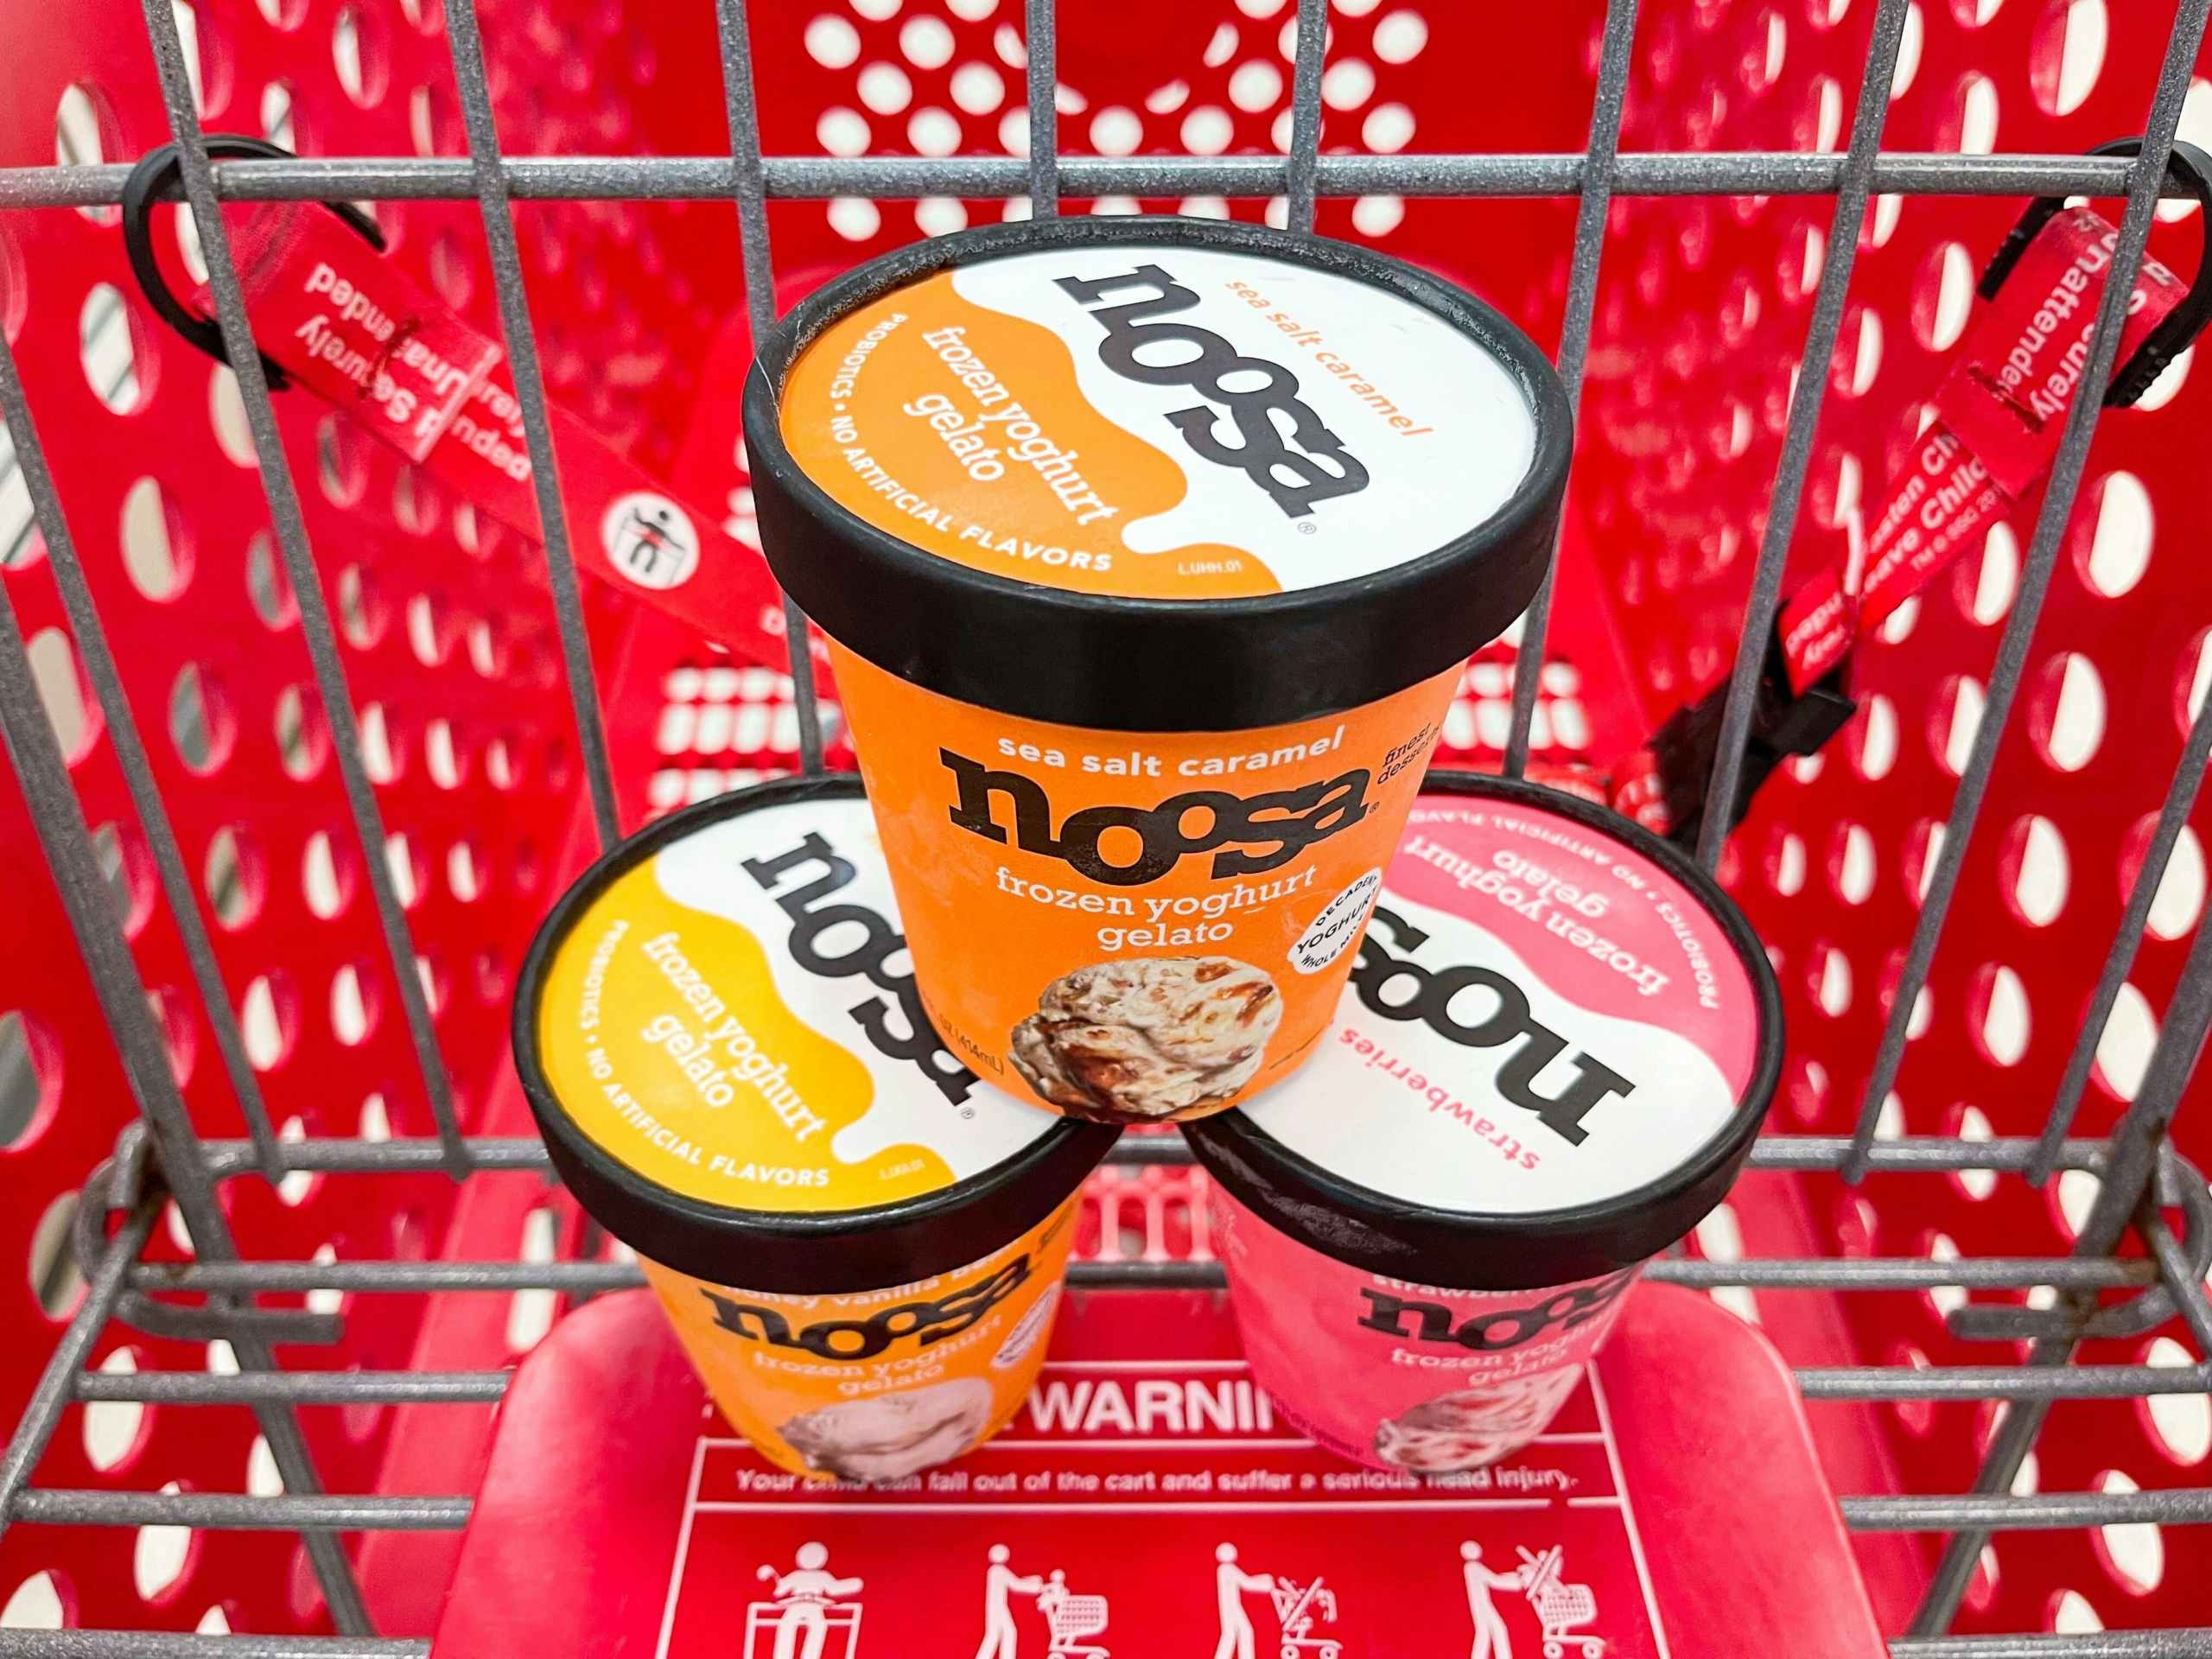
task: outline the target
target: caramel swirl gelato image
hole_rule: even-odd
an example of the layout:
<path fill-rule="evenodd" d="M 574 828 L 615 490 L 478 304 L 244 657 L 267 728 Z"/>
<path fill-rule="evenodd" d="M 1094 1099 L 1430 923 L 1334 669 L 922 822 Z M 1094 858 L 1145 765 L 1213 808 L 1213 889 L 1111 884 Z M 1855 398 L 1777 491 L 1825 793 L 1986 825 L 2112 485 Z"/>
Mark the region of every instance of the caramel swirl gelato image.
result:
<path fill-rule="evenodd" d="M 1231 1097 L 1252 1078 L 1281 1019 L 1282 998 L 1273 979 L 1258 967 L 1226 957 L 1127 959 L 1094 963 L 1056 979 L 1039 997 L 1039 1010 L 1014 1029 L 1010 1058 L 1026 1081 L 1046 1102 L 1072 1114 L 1119 1122 L 1160 1119 Z"/>
<path fill-rule="evenodd" d="M 950 1460 L 982 1438 L 992 1413 L 993 1392 L 982 1379 L 958 1378 L 909 1390 L 820 1407 L 785 1421 L 780 1434 L 814 1471 L 859 1481 L 894 1480 Z"/>

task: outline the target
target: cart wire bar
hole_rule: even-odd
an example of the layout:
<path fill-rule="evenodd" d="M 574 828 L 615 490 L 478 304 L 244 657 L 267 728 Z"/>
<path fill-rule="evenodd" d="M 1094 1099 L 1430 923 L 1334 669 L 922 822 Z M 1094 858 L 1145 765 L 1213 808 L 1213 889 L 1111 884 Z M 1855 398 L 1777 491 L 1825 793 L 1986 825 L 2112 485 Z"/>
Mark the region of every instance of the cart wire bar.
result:
<path fill-rule="evenodd" d="M 1571 427 L 1579 420 L 1606 226 L 1618 170 L 1618 147 L 1637 11 L 1637 0 L 1609 0 L 1602 39 L 1598 86 L 1593 99 L 1586 167 L 1581 178 L 1566 304 L 1556 365 L 1567 399 Z M 1503 769 L 1508 778 L 1524 777 L 1545 652 L 1560 545 L 1567 518 L 1564 511 L 1554 531 L 1542 579 L 1521 621 Z"/>
<path fill-rule="evenodd" d="M 0 583 L 0 728 L 77 944 L 147 1134 L 177 1168 L 170 1187 L 200 1256 L 219 1262 L 237 1255 L 149 1001 L 148 994 L 110 898 L 56 736 L 41 704 L 12 600 Z M 46 1405 L 63 1351 L 87 1352 L 113 1304 L 112 1293 L 104 1303 L 87 1296 L 33 1396 L 30 1412 L 16 1433 L 0 1473 L 34 1466 L 60 1420 Z M 319 1484 L 303 1435 L 289 1408 L 273 1404 L 259 1412 L 262 1430 L 288 1491 L 315 1492 Z M 334 1621 L 350 1633 L 365 1633 L 367 1618 L 349 1564 L 334 1545 L 310 1542 L 309 1555 Z M 271 1370 L 274 1358 L 259 1338 L 240 1330 L 232 1344 L 243 1369 Z M 134 1185 L 144 1155 L 141 1141 L 118 1157 Z M 47 491 L 47 511 L 54 512 L 50 478 L 25 471 L 26 482 Z M 9 1522 L 10 1506 L 0 1503 L 0 1530 Z"/>
<path fill-rule="evenodd" d="M 223 980 L 194 889 L 111 648 L 45 457 L 42 440 L 31 414 L 12 348 L 0 337 L 0 406 L 12 440 L 14 461 L 20 469 L 87 676 L 94 687 L 135 810 L 147 836 L 163 896 L 176 925 L 226 1071 L 252 1137 L 256 1165 L 272 1183 L 280 1178 L 278 1141 Z"/>
<path fill-rule="evenodd" d="M 1046 156 L 1033 127 L 1030 157 L 765 156 L 761 167 L 767 200 L 826 200 L 847 194 L 898 200 L 938 194 L 1035 200 L 1033 181 Z M 1319 156 L 1313 175 L 1318 198 L 1387 193 L 1417 198 L 1580 196 L 1590 177 L 1589 157 L 1574 154 Z M 478 194 L 470 162 L 417 157 L 303 157 L 289 160 L 225 159 L 213 164 L 219 200 L 467 200 Z M 1998 155 L 1890 151 L 1877 158 L 1869 181 L 1874 194 L 1919 196 L 2123 195 L 2133 164 L 2122 159 L 2060 153 Z M 739 171 L 728 156 L 504 156 L 499 164 L 514 200 L 727 200 L 739 189 Z M 1837 153 L 1788 151 L 1621 151 L 1611 188 L 1615 196 L 1835 195 L 1847 160 Z M 1057 162 L 1058 181 L 1080 195 L 1269 197 L 1287 189 L 1290 162 L 1286 156 L 1068 157 Z M 120 201 L 128 165 L 0 167 L 0 209 L 110 205 Z M 2159 185 L 2161 197 L 2189 199 L 2188 190 L 2169 180 Z"/>
<path fill-rule="evenodd" d="M 1868 1167 L 1877 1173 L 1988 1171 L 2018 1172 L 2028 1168 L 2040 1142 L 2022 1136 L 1975 1140 L 1936 1136 L 1909 1136 L 1876 1141 L 1867 1152 Z M 278 1175 L 294 1173 L 407 1173 L 442 1168 L 444 1149 L 434 1140 L 401 1138 L 386 1141 L 311 1137 L 280 1145 Z M 1853 1154 L 1848 1137 L 1770 1135 L 1755 1141 L 1749 1162 L 1753 1168 L 1802 1172 L 1837 1170 Z M 478 1136 L 463 1142 L 473 1168 L 485 1173 L 544 1172 L 551 1167 L 542 1141 L 534 1138 Z M 1110 1166 L 1185 1166 L 1193 1162 L 1187 1144 L 1179 1136 L 1126 1135 L 1110 1150 L 1105 1161 Z M 253 1148 L 245 1141 L 203 1141 L 209 1175 L 219 1180 L 258 1172 Z M 2103 1167 L 2105 1142 L 2084 1138 L 2061 1141 L 2055 1167 L 2096 1172 Z"/>
<path fill-rule="evenodd" d="M 265 1497 L 226 1493 L 108 1491 L 97 1489 L 29 1489 L 19 1494 L 14 1506 L 16 1519 L 43 1524 L 108 1526 L 174 1525 L 217 1529 L 295 1529 L 308 1533 L 373 1529 L 387 1530 L 452 1530 L 465 1527 L 474 1500 L 467 1496 L 276 1495 Z"/>
<path fill-rule="evenodd" d="M 2145 1198 L 2156 1198 L 2158 1167 L 2168 1154 L 2165 1140 L 2183 1089 L 2193 1074 L 2212 1020 L 2212 927 L 2201 927 L 2193 942 L 2136 1096 L 2109 1136 L 2107 1160 L 2094 1201 L 2073 1246 L 2076 1256 L 2107 1255 L 2116 1249 Z M 2018 1472 L 2048 1416 L 2049 1401 L 2029 1399 L 2009 1408 L 1986 1446 L 1976 1492 L 1996 1499 L 2011 1493 Z M 1950 1535 L 1914 1624 L 1914 1634 L 1939 1634 L 1948 1627 L 1972 1580 L 1987 1532 L 1970 1528 Z M 2073 1337 L 2047 1337 L 2032 1344 L 2030 1364 L 2061 1366 L 2070 1360 L 2077 1343 Z M 2204 1287 L 2196 1274 L 2185 1274 L 2169 1287 L 2183 1306 L 2203 1306 Z M 2207 0 L 2192 0 L 2195 22 L 2201 35 Z M 2087 1303 L 2076 1300 L 2074 1308 L 2087 1314 Z M 2101 314 L 2100 331 L 2110 316 Z"/>
<path fill-rule="evenodd" d="M 1908 0 L 1881 0 L 1831 219 L 1806 344 L 1793 382 L 1784 442 L 1727 690 L 1696 849 L 1699 861 L 1708 873 L 1716 870 L 1729 832 L 1750 736 L 1754 701 L 1780 602 L 1782 579 L 1796 528 L 1870 195 L 1874 161 L 1890 103 L 1895 67 L 1910 6 Z"/>
<path fill-rule="evenodd" d="M 140 1265 L 128 1276 L 130 1288 L 150 1292 L 302 1293 L 314 1290 L 402 1294 L 442 1290 L 509 1291 L 529 1288 L 596 1292 L 643 1285 L 643 1274 L 632 1263 L 604 1262 L 513 1262 L 257 1261 L 216 1264 Z M 1648 1280 L 1705 1288 L 1725 1286 L 1831 1290 L 1916 1290 L 1955 1287 L 1974 1289 L 2026 1288 L 2040 1285 L 2084 1290 L 2141 1288 L 2158 1281 L 2158 1266 L 2150 1259 L 1977 1258 L 1943 1262 L 1901 1257 L 1839 1261 L 1832 1258 L 1764 1259 L 1731 1262 L 1681 1259 L 1656 1261 L 1644 1270 Z M 1209 1287 L 1222 1283 L 1213 1262 L 1165 1262 L 1144 1266 L 1205 1268 Z M 1074 1272 L 1114 1263 L 1076 1263 Z"/>
<path fill-rule="evenodd" d="M 483 1403 L 502 1397 L 512 1375 L 508 1371 L 441 1372 L 334 1370 L 225 1375 L 200 1372 L 143 1371 L 123 1373 L 82 1371 L 76 1379 L 74 1392 L 79 1400 L 199 1405 L 230 1405 L 281 1400 L 295 1404 L 377 1403 Z"/>
<path fill-rule="evenodd" d="M 1297 0 L 1293 81 L 1292 134 L 1286 165 L 1286 224 L 1294 232 L 1310 234 L 1313 228 L 1316 207 L 1316 171 L 1321 124 L 1321 86 L 1323 58 L 1327 32 L 1327 0 Z"/>
<path fill-rule="evenodd" d="M 2212 1649 L 2212 1626 L 2184 1630 L 2111 1631 L 2086 1635 L 1986 1636 L 1894 1638 L 1890 1644 L 1892 1659 L 2197 1659 Z"/>
<path fill-rule="evenodd" d="M 551 428 L 512 211 L 488 88 L 474 0 L 454 0 L 446 13 L 447 32 L 468 148 L 470 169 L 499 298 L 502 334 L 520 412 L 563 665 L 601 849 L 612 847 L 620 836 L 618 810 Z"/>
<path fill-rule="evenodd" d="M 745 0 L 716 0 L 716 16 L 730 143 L 743 280 L 749 321 L 755 340 L 765 336 L 777 319 L 753 65 Z M 784 596 L 783 612 L 802 771 L 811 776 L 823 771 L 822 729 L 808 620 L 788 595 Z"/>
<path fill-rule="evenodd" d="M 1058 143 L 1056 0 L 1025 0 L 1025 92 L 1027 116 L 1026 161 L 1017 163 L 1029 197 L 1033 218 L 1045 219 L 1058 216 L 1062 167 Z"/>

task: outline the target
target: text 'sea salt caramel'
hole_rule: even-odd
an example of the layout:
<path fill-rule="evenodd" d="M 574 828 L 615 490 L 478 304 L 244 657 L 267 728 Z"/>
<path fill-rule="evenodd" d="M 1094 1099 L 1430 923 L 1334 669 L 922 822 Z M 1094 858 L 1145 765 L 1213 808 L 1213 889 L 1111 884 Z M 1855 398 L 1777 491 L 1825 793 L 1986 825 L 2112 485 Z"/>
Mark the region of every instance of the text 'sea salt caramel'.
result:
<path fill-rule="evenodd" d="M 635 1252 L 721 1412 L 766 1458 L 809 1478 L 898 1480 L 964 1453 L 1012 1416 L 1042 1363 L 1076 1224 L 1077 1190 L 1115 1139 L 1114 1129 L 1052 1116 L 982 1081 L 937 1040 L 917 998 L 874 823 L 855 779 L 830 779 L 766 784 L 676 813 L 611 851 L 563 899 L 533 944 L 517 998 L 513 1036 L 518 1068 L 558 1173 L 584 1209 Z"/>
<path fill-rule="evenodd" d="M 909 931 L 923 1001 L 954 1053 L 984 1079 L 1069 1114 L 1112 1122 L 1187 1119 L 1217 1111 L 1287 1077 L 1309 1054 L 1335 1003 L 1465 658 L 1518 615 L 1542 578 L 1568 462 L 1572 423 L 1550 364 L 1513 326 L 1463 291 L 1370 251 L 1252 226 L 1185 219 L 1089 219 L 997 227 L 922 242 L 862 267 L 805 301 L 766 342 L 746 394 L 745 428 L 765 548 L 780 581 L 824 631 Z"/>
<path fill-rule="evenodd" d="M 1541 1433 L 1573 1391 L 1645 1261 L 1691 1231 L 1729 1188 L 1767 1110 L 1780 1070 L 1783 1020 L 1772 969 L 1742 915 L 1716 885 L 1678 850 L 1606 810 L 1529 784 L 1438 772 L 1415 803 L 1343 996 L 1307 1066 L 1269 1096 L 1188 1128 L 1197 1159 L 1213 1176 L 1210 1220 L 1252 1372 L 1283 1415 L 1332 1451 L 1377 1466 L 1433 1474 L 1504 1458 Z"/>

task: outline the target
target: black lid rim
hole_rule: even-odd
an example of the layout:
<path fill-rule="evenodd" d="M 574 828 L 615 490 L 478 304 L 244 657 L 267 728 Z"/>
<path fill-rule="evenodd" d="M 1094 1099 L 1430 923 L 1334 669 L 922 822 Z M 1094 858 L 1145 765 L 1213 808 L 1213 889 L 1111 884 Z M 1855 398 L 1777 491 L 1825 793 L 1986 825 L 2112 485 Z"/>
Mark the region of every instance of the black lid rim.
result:
<path fill-rule="evenodd" d="M 1527 607 L 1548 569 L 1573 447 L 1573 417 L 1552 362 L 1502 313 L 1440 278 L 1365 247 L 1236 222 L 1160 215 L 1020 221 L 927 238 L 873 260 L 810 294 L 760 346 L 744 393 L 743 423 L 767 556 L 780 583 L 831 638 L 874 663 L 950 697 L 1026 717 L 1109 730 L 1230 730 L 1288 723 L 1370 702 L 1442 671 L 1503 631 Z M 1119 242 L 1214 248 L 1283 260 L 1366 283 L 1433 314 L 1481 345 L 1511 378 L 1525 400 L 1535 433 L 1529 467 L 1511 495 L 1488 518 L 1441 546 L 1375 572 L 1320 586 L 1245 598 L 1178 600 L 1079 593 L 991 574 L 922 550 L 861 518 L 830 497 L 792 458 L 782 438 L 779 403 L 786 372 L 823 329 L 882 294 L 954 266 L 1052 248 Z M 1302 672 L 1253 677 L 1249 665 L 1284 652 L 1297 652 Z M 1035 637 L 1049 642 L 1025 656 L 976 644 Z M 1159 665 L 1159 673 L 1126 671 L 1130 661 Z M 918 605 L 944 613 L 917 618 Z"/>
<path fill-rule="evenodd" d="M 1474 1290 L 1539 1288 L 1638 1265 L 1688 1233 L 1724 1197 L 1763 1123 L 1778 1083 L 1783 1052 L 1783 1017 L 1778 985 L 1762 945 L 1738 907 L 1687 854 L 1608 808 L 1526 780 L 1437 769 L 1425 778 L 1421 796 L 1444 794 L 1500 799 L 1557 814 L 1624 842 L 1686 884 L 1721 929 L 1746 969 L 1759 1027 L 1751 1075 L 1729 1121 L 1675 1169 L 1637 1189 L 1573 1208 L 1526 1213 L 1455 1211 L 1399 1199 L 1344 1179 L 1289 1148 L 1235 1109 L 1183 1126 L 1198 1162 L 1241 1204 L 1310 1248 L 1364 1270 Z M 1326 1239 L 1300 1217 L 1317 1208 L 1333 1224 Z"/>
<path fill-rule="evenodd" d="M 688 1197 L 649 1181 L 600 1147 L 569 1116 L 544 1074 L 538 1050 L 536 1017 L 549 965 L 576 921 L 611 882 L 665 845 L 709 824 L 768 807 L 821 799 L 865 799 L 858 778 L 849 775 L 775 779 L 680 809 L 607 850 L 569 887 L 537 929 L 519 975 L 511 1014 L 511 1041 L 516 1069 L 556 1169 L 576 1201 L 613 1235 L 657 1263 L 715 1283 L 785 1294 L 843 1294 L 888 1288 L 962 1268 L 1012 1243 L 1052 1212 L 1103 1160 L 1120 1132 L 1111 1127 L 1063 1117 L 1027 1146 L 978 1174 L 928 1194 L 861 1210 L 798 1212 L 736 1210 Z M 988 1228 L 962 1227 L 962 1217 L 991 1217 Z"/>

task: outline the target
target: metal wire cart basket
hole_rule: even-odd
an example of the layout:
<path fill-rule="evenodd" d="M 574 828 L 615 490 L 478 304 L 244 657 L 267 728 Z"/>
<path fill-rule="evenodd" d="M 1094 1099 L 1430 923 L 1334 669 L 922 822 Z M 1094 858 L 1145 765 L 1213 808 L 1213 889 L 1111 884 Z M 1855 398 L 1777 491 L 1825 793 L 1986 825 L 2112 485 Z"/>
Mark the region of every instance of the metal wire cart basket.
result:
<path fill-rule="evenodd" d="M 1425 0 L 153 0 L 0 7 L 0 728 L 7 949 L 0 951 L 0 1655 L 422 1655 L 508 1367 L 572 1302 L 639 1280 L 553 1186 L 504 1055 L 510 981 L 537 917 L 595 849 L 661 811 L 768 771 L 849 764 L 837 714 L 796 654 L 796 685 L 577 575 L 548 409 L 563 408 L 649 470 L 678 473 L 753 537 L 732 412 L 753 329 L 831 270 L 918 236 L 1022 214 L 1173 211 L 1255 218 L 1373 244 L 1466 283 L 1554 349 L 1581 423 L 1556 577 L 1516 635 L 1471 661 L 1443 747 L 1462 763 L 1608 760 L 1709 687 L 1727 687 L 1717 792 L 1732 792 L 1785 569 L 1841 555 L 1966 323 L 1974 274 L 2031 197 L 2090 197 L 2120 226 L 2116 264 L 2197 268 L 2202 213 L 2166 169 L 2175 135 L 2212 143 L 2200 0 L 1620 0 L 1516 8 Z M 2212 930 L 2204 929 L 2212 577 L 2189 550 L 2212 496 L 2194 437 L 2212 394 L 2184 356 L 2125 415 L 2077 400 L 2046 487 L 1863 647 L 1854 721 L 1822 753 L 1784 765 L 1733 836 L 1710 813 L 1698 849 L 1748 910 L 1783 975 L 1792 1041 L 1782 1098 L 1738 1193 L 1655 1278 L 1712 1290 L 1789 1357 L 1897 1655 L 2212 1654 L 2210 1108 L 2183 1111 L 2212 1012 Z M 538 540 L 509 532 L 260 367 L 220 206 L 268 200 L 360 202 L 411 276 L 505 344 L 537 480 Z M 1179 1141 L 1130 1139 L 1090 1189 L 1078 1285 L 1215 1284 Z M 174 141 L 183 200 L 153 209 L 163 255 L 206 271 L 233 373 L 160 325 L 132 279 L 118 227 L 130 163 Z M 260 134 L 298 158 L 210 159 L 210 132 Z M 2117 361 L 2119 305 L 2101 312 L 2091 370 Z M 2084 153 L 2139 135 L 2139 158 Z"/>

